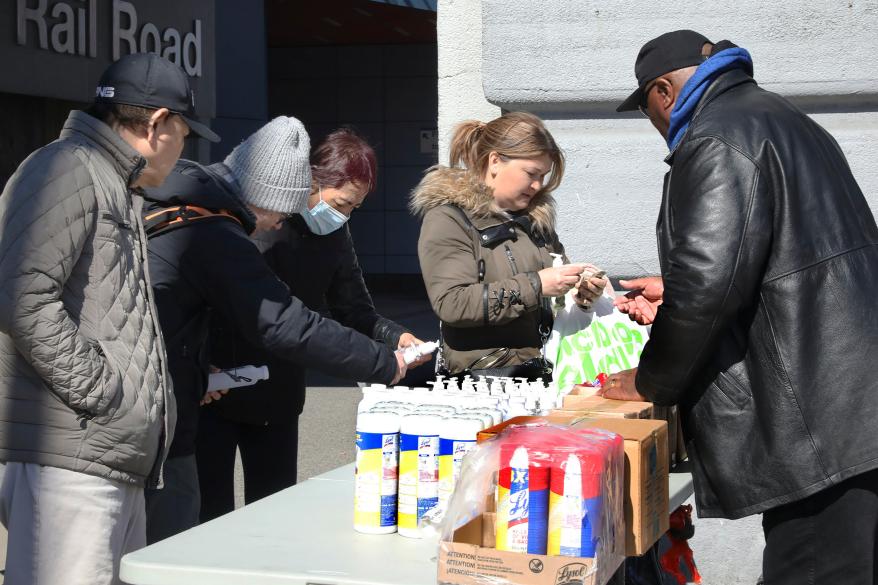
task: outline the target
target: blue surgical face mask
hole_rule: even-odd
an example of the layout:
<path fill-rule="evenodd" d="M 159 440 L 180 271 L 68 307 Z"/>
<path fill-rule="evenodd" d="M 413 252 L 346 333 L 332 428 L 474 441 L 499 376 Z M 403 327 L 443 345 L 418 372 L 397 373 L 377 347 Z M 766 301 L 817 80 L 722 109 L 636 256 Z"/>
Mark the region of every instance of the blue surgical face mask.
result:
<path fill-rule="evenodd" d="M 301 212 L 301 215 L 312 233 L 319 235 L 327 235 L 339 229 L 348 221 L 349 217 L 334 208 L 325 202 L 322 198 L 322 188 L 319 192 L 320 201 L 312 208 Z"/>

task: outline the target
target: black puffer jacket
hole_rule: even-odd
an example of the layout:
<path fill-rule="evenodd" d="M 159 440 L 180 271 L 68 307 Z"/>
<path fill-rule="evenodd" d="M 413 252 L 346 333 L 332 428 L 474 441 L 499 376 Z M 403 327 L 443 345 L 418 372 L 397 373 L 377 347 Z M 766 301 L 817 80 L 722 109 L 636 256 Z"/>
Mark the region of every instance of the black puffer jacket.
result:
<path fill-rule="evenodd" d="M 874 368 L 878 360 L 878 227 L 838 145 L 824 129 L 778 95 L 760 89 L 752 78 L 739 70 L 722 74 L 702 97 L 686 135 L 666 160 L 670 164 L 657 231 L 665 294 L 636 378 L 638 390 L 659 404 L 681 403 L 689 452 L 694 464 L 697 507 L 700 515 L 736 518 L 760 512 L 802 498 L 878 466 L 878 380 Z"/>
<path fill-rule="evenodd" d="M 365 284 L 348 226 L 324 236 L 312 234 L 302 218 L 297 215 L 284 223 L 280 230 L 260 233 L 252 238 L 268 264 L 296 297 L 313 310 L 328 310 L 333 319 L 395 349 L 400 336 L 406 331 L 403 327 L 377 313 Z M 270 378 L 245 391 L 231 392 L 221 400 L 207 406 L 228 420 L 259 425 L 283 421 L 302 412 L 305 399 L 305 366 L 276 359 L 263 349 L 227 333 L 228 325 L 215 320 L 212 350 L 212 362 L 222 367 L 268 364 Z M 328 373 L 356 378 L 356 374 L 339 367 Z"/>
<path fill-rule="evenodd" d="M 178 405 L 177 429 L 169 456 L 182 456 L 194 453 L 200 401 L 205 391 L 209 364 L 208 338 L 210 318 L 220 318 L 233 327 L 235 335 L 281 359 L 312 366 L 328 371 L 344 370 L 363 380 L 386 383 L 391 381 L 398 369 L 392 350 L 309 310 L 274 274 L 248 236 L 254 225 L 252 216 L 220 178 L 201 165 L 183 159 L 161 188 L 149 190 L 145 216 L 161 208 L 186 203 L 214 210 L 230 210 L 241 222 L 221 216 L 193 221 L 187 226 L 170 230 L 150 238 L 148 245 L 150 271 L 161 326 L 167 347 L 169 369 Z"/>

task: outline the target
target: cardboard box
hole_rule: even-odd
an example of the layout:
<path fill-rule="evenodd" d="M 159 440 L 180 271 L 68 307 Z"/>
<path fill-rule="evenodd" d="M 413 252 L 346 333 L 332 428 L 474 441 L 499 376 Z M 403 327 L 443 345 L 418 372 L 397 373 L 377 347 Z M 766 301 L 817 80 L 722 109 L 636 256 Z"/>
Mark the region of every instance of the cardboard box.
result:
<path fill-rule="evenodd" d="M 568 395 L 581 395 L 590 396 L 595 394 L 599 387 L 591 387 L 580 384 L 576 384 L 569 391 Z"/>
<path fill-rule="evenodd" d="M 577 422 L 571 426 L 578 428 L 594 428 L 607 430 L 624 437 L 625 475 L 624 498 L 626 543 L 625 550 L 627 556 L 641 556 L 669 529 L 668 428 L 666 421 L 605 418 Z"/>
<path fill-rule="evenodd" d="M 544 416 L 524 416 L 514 417 L 508 420 L 483 430 L 477 434 L 477 441 L 482 442 L 489 439 L 498 434 L 508 427 L 514 425 L 538 424 L 541 423 L 569 426 L 576 422 L 592 418 L 586 413 L 571 411 L 562 411 L 558 410 Z"/>
<path fill-rule="evenodd" d="M 481 431 L 477 434 L 477 441 L 482 442 L 495 436 L 501 432 L 506 428 L 513 425 L 522 425 L 532 423 L 547 422 L 545 417 L 539 416 L 517 416 L 502 422 Z"/>
<path fill-rule="evenodd" d="M 606 399 L 598 396 L 574 395 L 567 394 L 563 399 L 563 406 L 562 411 L 572 411 L 587 412 L 597 417 L 632 418 L 642 418 L 647 419 L 653 417 L 653 403 L 632 401 L 622 401 Z"/>
<path fill-rule="evenodd" d="M 619 552 L 615 554 L 604 555 L 597 564 L 592 558 L 541 555 L 500 551 L 493 548 L 495 515 L 487 513 L 473 520 L 456 531 L 451 542 L 440 542 L 438 562 L 438 583 L 454 585 L 484 585 L 488 583 L 500 583 L 514 585 L 605 585 L 623 561 L 621 535 L 617 535 L 618 540 L 612 548 Z"/>
<path fill-rule="evenodd" d="M 496 550 L 496 516 L 493 497 L 488 497 L 484 506 L 484 513 L 456 530 L 451 541 L 440 541 L 438 561 L 438 583 L 450 585 L 484 585 L 491 582 L 500 585 L 605 585 L 623 562 L 626 549 L 626 533 L 623 513 L 613 514 L 614 526 L 610 530 L 612 541 L 606 542 L 598 559 L 556 556 L 509 552 Z M 591 420 L 583 413 L 570 411 L 542 416 L 530 416 L 516 417 L 479 433 L 479 442 L 488 439 L 500 433 L 506 428 L 513 425 L 550 423 L 563 425 Z M 625 497 L 623 483 L 623 502 Z"/>

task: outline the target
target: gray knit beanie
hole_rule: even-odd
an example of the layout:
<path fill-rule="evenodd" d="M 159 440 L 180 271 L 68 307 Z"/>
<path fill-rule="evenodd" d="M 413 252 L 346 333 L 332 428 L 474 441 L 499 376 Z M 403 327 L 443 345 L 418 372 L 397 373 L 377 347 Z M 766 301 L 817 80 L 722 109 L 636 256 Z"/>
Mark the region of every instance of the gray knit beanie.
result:
<path fill-rule="evenodd" d="M 295 118 L 280 116 L 265 125 L 241 143 L 225 158 L 224 163 L 232 173 L 241 190 L 240 196 L 246 203 L 262 209 L 288 214 L 299 212 L 304 209 L 311 190 L 310 141 L 308 134 L 301 122 Z"/>

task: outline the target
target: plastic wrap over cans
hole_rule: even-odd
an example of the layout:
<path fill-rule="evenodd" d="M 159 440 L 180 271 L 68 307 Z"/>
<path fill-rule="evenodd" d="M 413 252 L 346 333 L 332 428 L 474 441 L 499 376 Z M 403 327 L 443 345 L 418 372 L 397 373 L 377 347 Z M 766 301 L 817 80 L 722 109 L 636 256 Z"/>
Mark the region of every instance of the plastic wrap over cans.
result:
<path fill-rule="evenodd" d="M 461 585 L 521 585 L 528 584 L 603 585 L 624 560 L 625 542 L 623 498 L 624 470 L 623 438 L 613 433 L 596 429 L 584 429 L 538 424 L 510 427 L 497 436 L 481 444 L 467 455 L 441 527 L 439 582 Z"/>

